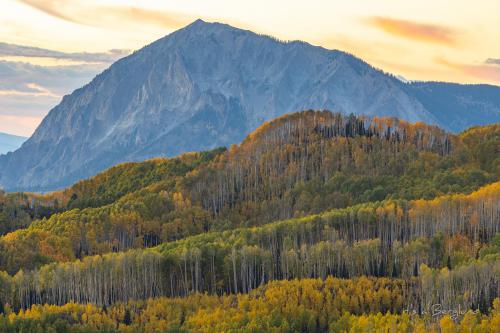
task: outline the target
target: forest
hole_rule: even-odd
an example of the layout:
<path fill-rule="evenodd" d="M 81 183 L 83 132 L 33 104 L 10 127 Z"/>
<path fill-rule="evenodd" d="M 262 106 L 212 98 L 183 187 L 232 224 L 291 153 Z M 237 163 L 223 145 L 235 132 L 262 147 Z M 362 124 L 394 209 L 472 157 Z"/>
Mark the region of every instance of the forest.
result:
<path fill-rule="evenodd" d="M 394 118 L 372 118 L 319 111 L 306 111 L 283 116 L 261 126 L 238 146 L 120 165 L 63 190 L 45 194 L 0 192 L 0 332 L 366 332 L 499 332 L 500 314 L 500 124 L 476 127 L 455 135 L 422 123 L 411 124 Z"/>
<path fill-rule="evenodd" d="M 406 286 L 404 281 L 396 279 L 362 277 L 348 280 L 329 277 L 325 279 L 309 279 L 285 281 L 273 281 L 246 294 L 231 294 L 219 296 L 198 293 L 182 298 L 168 298 L 162 297 L 141 301 L 119 302 L 107 307 L 85 304 L 69 303 L 61 306 L 49 305 L 36 305 L 27 310 L 16 313 L 9 311 L 0 318 L 0 329 L 4 332 L 146 332 L 344 332 L 497 332 L 500 322 L 500 303 L 497 299 L 488 315 L 476 310 L 465 311 L 460 315 L 444 308 L 431 310 L 426 314 L 417 316 L 412 309 L 405 308 L 404 292 Z M 432 321 L 433 315 L 444 312 L 448 314 Z"/>

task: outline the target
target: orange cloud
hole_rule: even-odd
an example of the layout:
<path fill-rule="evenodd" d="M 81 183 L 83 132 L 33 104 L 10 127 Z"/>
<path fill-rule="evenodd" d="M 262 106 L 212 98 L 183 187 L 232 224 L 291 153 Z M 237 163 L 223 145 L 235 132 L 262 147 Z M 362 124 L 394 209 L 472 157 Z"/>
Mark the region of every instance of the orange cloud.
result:
<path fill-rule="evenodd" d="M 125 24 L 129 23 L 140 24 L 148 24 L 170 29 L 179 28 L 193 20 L 182 14 L 164 11 L 152 10 L 129 6 L 102 6 L 94 4 L 90 1 L 79 3 L 66 0 L 19 0 L 19 1 L 54 17 L 74 23 L 100 27 L 109 27 L 119 29 Z"/>
<path fill-rule="evenodd" d="M 478 78 L 496 84 L 500 84 L 500 67 L 493 64 L 484 64 L 486 63 L 478 64 L 462 64 L 451 62 L 442 58 L 438 58 L 435 60 L 437 64 L 453 69 L 459 72 L 468 76 Z"/>
<path fill-rule="evenodd" d="M 401 20 L 383 17 L 373 17 L 368 20 L 369 24 L 376 27 L 385 32 L 396 36 L 423 42 L 437 43 L 440 44 L 453 45 L 457 43 L 457 33 L 455 30 L 439 25 L 419 23 L 405 20 Z"/>

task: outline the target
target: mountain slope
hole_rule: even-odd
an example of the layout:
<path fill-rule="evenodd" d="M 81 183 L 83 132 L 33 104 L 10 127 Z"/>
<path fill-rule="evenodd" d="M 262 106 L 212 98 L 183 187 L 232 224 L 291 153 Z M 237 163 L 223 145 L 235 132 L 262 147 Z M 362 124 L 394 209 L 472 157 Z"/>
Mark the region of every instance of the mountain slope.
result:
<path fill-rule="evenodd" d="M 422 104 L 428 110 L 430 110 L 442 127 L 452 131 L 457 132 L 474 125 L 485 125 L 500 122 L 500 88 L 495 86 L 487 85 L 465 85 L 437 82 L 416 82 L 408 85 L 413 94 Z"/>
<path fill-rule="evenodd" d="M 0 133 L 0 155 L 3 154 L 14 151 L 20 147 L 28 138 L 9 134 L 4 133 Z"/>
<path fill-rule="evenodd" d="M 475 124 L 482 111 L 481 107 L 474 110 L 477 116 L 464 119 L 449 111 L 446 116 L 439 113 L 440 103 L 423 103 L 419 99 L 427 95 L 416 85 L 406 84 L 343 52 L 328 50 L 301 42 L 283 43 L 271 38 L 217 23 L 207 23 L 200 20 L 169 35 L 118 61 L 87 85 L 67 96 L 49 114 L 26 144 L 14 153 L 0 158 L 0 186 L 8 190 L 49 190 L 66 186 L 120 162 L 141 160 L 156 156 L 172 156 L 186 151 L 203 150 L 238 142 L 263 122 L 286 113 L 307 109 L 330 109 L 346 113 L 392 116 L 411 121 L 422 121 L 454 130 Z M 500 121 L 500 102 L 490 99 L 486 102 L 490 122 Z M 494 97 L 500 95 L 500 88 L 492 87 Z"/>

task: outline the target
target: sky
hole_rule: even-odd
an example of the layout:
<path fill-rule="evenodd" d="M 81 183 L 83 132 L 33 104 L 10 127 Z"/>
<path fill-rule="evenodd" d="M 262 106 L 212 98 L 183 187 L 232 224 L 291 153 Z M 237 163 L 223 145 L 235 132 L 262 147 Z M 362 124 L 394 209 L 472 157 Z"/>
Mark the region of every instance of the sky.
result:
<path fill-rule="evenodd" d="M 413 1 L 391 0 L 328 0 L 288 1 L 256 0 L 249 1 L 235 0 L 41 0 L 0 0 L 0 132 L 30 136 L 46 114 L 67 94 L 86 83 L 116 60 L 143 46 L 180 28 L 199 18 L 211 22 L 215 21 L 273 36 L 283 40 L 301 40 L 328 48 L 347 51 L 363 59 L 376 67 L 409 80 L 431 80 L 467 83 L 487 83 L 500 85 L 500 27 L 499 22 L 500 0 L 425 0 Z"/>

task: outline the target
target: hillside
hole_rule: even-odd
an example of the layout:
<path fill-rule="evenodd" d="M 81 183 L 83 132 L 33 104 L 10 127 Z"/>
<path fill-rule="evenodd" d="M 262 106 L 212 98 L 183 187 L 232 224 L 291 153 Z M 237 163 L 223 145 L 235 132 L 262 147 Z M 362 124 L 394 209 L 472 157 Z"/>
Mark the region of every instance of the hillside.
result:
<path fill-rule="evenodd" d="M 156 159 L 138 163 L 122 164 L 62 191 L 40 196 L 29 194 L 6 194 L 2 210 L 4 234 L 12 232 L 1 239 L 0 244 L 4 249 L 0 259 L 0 268 L 14 273 L 20 268 L 32 268 L 56 260 L 70 260 L 90 255 L 141 247 L 148 247 L 200 233 L 237 227 L 261 225 L 279 219 L 304 216 L 335 208 L 343 208 L 362 203 L 392 199 L 429 199 L 451 193 L 468 193 L 499 179 L 499 161 L 494 152 L 498 138 L 498 125 L 474 128 L 458 136 L 446 133 L 437 127 L 385 118 L 372 119 L 317 111 L 309 111 L 285 116 L 265 124 L 245 139 L 240 145 L 205 153 L 193 153 L 170 159 Z"/>
<path fill-rule="evenodd" d="M 81 261 L 48 265 L 32 272 L 21 271 L 12 277 L 0 274 L 0 304 L 32 309 L 9 317 L 6 326 L 34 321 L 39 325 L 54 326 L 56 318 L 77 318 L 72 320 L 65 319 L 59 325 L 93 327 L 92 332 L 119 327 L 115 332 L 161 327 L 194 329 L 206 332 L 228 328 L 241 329 L 251 324 L 247 320 L 259 320 L 254 325 L 263 329 L 275 326 L 281 332 L 288 331 L 280 323 L 294 325 L 309 332 L 321 332 L 342 325 L 368 325 L 356 316 L 380 314 L 370 320 L 382 320 L 379 325 L 385 327 L 380 312 L 387 313 L 383 318 L 396 320 L 404 327 L 417 328 L 416 324 L 441 325 L 424 316 L 410 319 L 403 311 L 428 311 L 435 303 L 447 308 L 477 309 L 476 319 L 467 325 L 487 325 L 495 328 L 498 317 L 500 235 L 492 237 L 500 228 L 500 183 L 495 183 L 469 195 L 446 196 L 427 201 L 399 202 L 390 201 L 327 212 L 321 215 L 273 223 L 262 227 L 209 233 L 162 245 L 156 248 L 85 258 Z M 348 321 L 341 316 L 345 311 L 350 313 Z M 272 280 L 293 280 L 280 282 Z"/>
<path fill-rule="evenodd" d="M 0 193 L 0 326 L 13 332 L 34 332 L 54 329 L 58 332 L 215 332 L 232 330 L 321 332 L 394 327 L 416 331 L 424 325 L 437 330 L 459 324 L 475 328 L 496 327 L 500 302 L 500 166 L 497 151 L 500 129 L 499 124 L 472 128 L 455 136 L 435 126 L 389 118 L 374 118 L 321 111 L 306 111 L 283 116 L 262 125 L 237 145 L 205 152 L 120 164 L 64 190 L 41 195 L 33 193 Z M 431 310 L 435 303 L 445 308 L 471 309 L 478 312 L 456 315 L 456 323 L 442 313 L 438 322 L 422 313 Z"/>
<path fill-rule="evenodd" d="M 63 188 L 122 162 L 139 161 L 154 157 L 175 156 L 184 152 L 206 150 L 238 143 L 262 123 L 287 113 L 310 108 L 335 110 L 347 114 L 361 112 L 366 115 L 396 117 L 412 122 L 421 121 L 457 132 L 473 125 L 483 125 L 500 121 L 500 88 L 486 85 L 469 86 L 464 85 L 428 83 L 405 83 L 374 68 L 356 57 L 337 50 L 329 50 L 298 41 L 284 42 L 219 23 L 207 23 L 199 20 L 118 61 L 85 86 L 64 97 L 59 105 L 55 106 L 23 147 L 12 154 L 0 157 L 0 187 L 10 191 L 18 190 L 43 191 Z"/>

